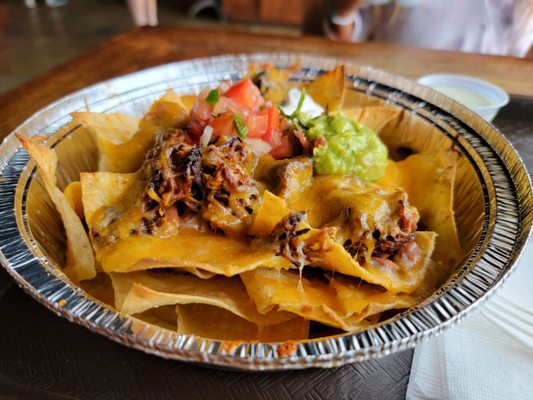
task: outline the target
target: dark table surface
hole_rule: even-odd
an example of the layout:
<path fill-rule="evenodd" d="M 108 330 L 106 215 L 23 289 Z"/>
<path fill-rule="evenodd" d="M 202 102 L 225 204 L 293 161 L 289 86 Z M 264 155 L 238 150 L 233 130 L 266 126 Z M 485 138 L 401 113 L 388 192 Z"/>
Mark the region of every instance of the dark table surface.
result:
<path fill-rule="evenodd" d="M 405 397 L 409 377 L 413 351 L 406 351 L 378 359 L 327 370 L 316 369 L 263 373 L 252 373 L 217 370 L 175 361 L 169 361 L 125 347 L 56 316 L 35 301 L 18 288 L 4 270 L 0 269 L 0 399 L 172 399 L 179 398 L 202 399 L 210 398 L 223 399 L 301 399 L 401 399 Z M 494 123 L 509 139 L 523 158 L 529 172 L 533 172 L 533 98 L 514 97 L 509 105 L 501 111 Z"/>

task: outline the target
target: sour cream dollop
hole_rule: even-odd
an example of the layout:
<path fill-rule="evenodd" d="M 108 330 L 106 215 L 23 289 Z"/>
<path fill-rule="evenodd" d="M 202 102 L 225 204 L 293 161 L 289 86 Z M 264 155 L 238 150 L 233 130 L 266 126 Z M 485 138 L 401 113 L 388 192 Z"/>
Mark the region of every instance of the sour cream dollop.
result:
<path fill-rule="evenodd" d="M 309 94 L 306 94 L 302 106 L 301 111 L 306 114 L 313 118 L 322 115 L 324 112 L 324 108 L 317 104 Z M 297 108 L 302 92 L 298 89 L 294 88 L 289 91 L 288 96 L 288 101 L 286 105 L 280 107 L 285 114 L 289 115 L 293 113 Z"/>

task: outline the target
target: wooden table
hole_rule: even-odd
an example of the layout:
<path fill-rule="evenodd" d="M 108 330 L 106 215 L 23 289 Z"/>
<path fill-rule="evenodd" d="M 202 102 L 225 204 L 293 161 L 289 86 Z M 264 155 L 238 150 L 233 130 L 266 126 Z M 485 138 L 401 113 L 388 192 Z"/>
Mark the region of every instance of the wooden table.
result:
<path fill-rule="evenodd" d="M 302 53 L 312 53 L 345 58 L 357 63 L 373 65 L 410 78 L 416 78 L 425 74 L 443 72 L 466 74 L 489 80 L 514 95 L 533 95 L 533 61 L 518 58 L 435 51 L 385 44 L 368 43 L 360 44 L 334 43 L 322 38 L 309 37 L 301 38 L 246 34 L 221 31 L 205 31 L 185 29 L 141 28 L 118 36 L 68 63 L 64 64 L 0 97 L 0 138 L 14 129 L 21 121 L 52 101 L 88 85 L 120 75 L 167 62 L 220 54 L 248 52 L 288 51 Z"/>
<path fill-rule="evenodd" d="M 380 359 L 329 370 L 311 370 L 264 374 L 217 371 L 177 362 L 167 361 L 124 347 L 55 316 L 13 285 L 6 273 L 0 267 L 0 324 L 3 328 L 0 337 L 0 398 L 32 399 L 81 398 L 87 399 L 172 398 L 185 395 L 189 398 L 333 398 L 401 398 L 405 396 L 410 370 L 412 350 Z M 291 38 L 216 31 L 216 32 L 179 29 L 141 28 L 119 36 L 0 97 L 0 138 L 4 137 L 27 117 L 52 101 L 88 85 L 120 75 L 167 62 L 217 54 L 268 51 L 286 51 L 321 54 L 345 58 L 361 64 L 370 64 L 412 78 L 434 72 L 452 72 L 473 75 L 492 81 L 514 95 L 533 96 L 533 62 L 514 58 L 431 51 L 390 45 L 333 43 L 320 38 Z M 524 131 L 515 130 L 517 142 L 523 140 L 518 149 L 526 148 Z M 518 117 L 525 114 L 520 107 L 515 109 Z M 530 100 L 525 99 L 524 107 L 531 107 Z M 508 113 L 509 119 L 516 123 L 516 118 Z"/>

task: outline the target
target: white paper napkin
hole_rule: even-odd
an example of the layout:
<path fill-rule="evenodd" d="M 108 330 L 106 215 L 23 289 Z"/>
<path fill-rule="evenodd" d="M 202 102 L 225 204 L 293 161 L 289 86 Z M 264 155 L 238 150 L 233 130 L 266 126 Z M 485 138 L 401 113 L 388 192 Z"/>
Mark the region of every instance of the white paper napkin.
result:
<path fill-rule="evenodd" d="M 412 365 L 411 374 L 406 397 L 411 400 L 426 399 L 514 399 L 533 399 L 533 351 L 510 335 L 483 314 L 484 307 L 491 308 L 492 301 L 490 299 L 487 304 L 466 317 L 464 321 L 444 332 L 441 336 L 424 341 L 416 347 Z M 529 243 L 516 270 L 497 295 L 504 298 L 533 312 L 533 243 Z"/>

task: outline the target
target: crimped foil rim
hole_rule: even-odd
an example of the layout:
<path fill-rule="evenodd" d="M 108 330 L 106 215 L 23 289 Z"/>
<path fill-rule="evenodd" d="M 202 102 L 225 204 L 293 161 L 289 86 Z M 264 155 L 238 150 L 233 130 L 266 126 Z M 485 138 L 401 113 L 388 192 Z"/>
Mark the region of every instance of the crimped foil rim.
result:
<path fill-rule="evenodd" d="M 31 135 L 55 132 L 69 120 L 66 114 L 89 105 L 93 108 L 107 107 L 117 99 L 126 98 L 143 90 L 159 90 L 171 81 L 194 86 L 204 79 L 201 73 L 232 77 L 243 75 L 249 63 L 272 62 L 279 65 L 289 65 L 299 58 L 310 75 L 330 68 L 339 62 L 347 63 L 347 71 L 354 77 L 354 86 L 373 95 L 387 94 L 388 101 L 404 106 L 433 123 L 451 124 L 465 142 L 475 148 L 483 163 L 480 177 L 489 188 L 485 193 L 487 203 L 496 207 L 488 211 L 478 248 L 463 265 L 452 280 L 420 305 L 403 313 L 392 320 L 362 332 L 343 334 L 331 337 L 283 343 L 236 343 L 229 347 L 220 341 L 184 335 L 151 325 L 132 317 L 122 315 L 85 294 L 82 290 L 72 285 L 32 248 L 31 237 L 22 233 L 27 223 L 23 214 L 16 215 L 17 210 L 25 210 L 25 190 L 16 192 L 23 175 L 25 188 L 32 178 L 32 171 L 27 167 L 28 157 L 11 133 L 0 147 L 0 209 L 0 261 L 17 283 L 28 293 L 57 314 L 125 345 L 167 358 L 249 370 L 270 370 L 336 366 L 378 357 L 412 347 L 422 339 L 437 334 L 461 319 L 483 302 L 502 285 L 512 271 L 525 246 L 531 230 L 533 205 L 529 177 L 522 162 L 512 146 L 495 128 L 470 111 L 440 94 L 409 81 L 369 67 L 354 66 L 346 60 L 283 53 L 263 54 L 212 57 L 172 63 L 112 79 L 89 87 L 60 99 L 35 114 L 18 127 L 15 132 Z M 288 347 L 295 350 L 287 356 L 278 349 Z M 199 70 L 200 74 L 196 84 L 193 78 Z"/>

